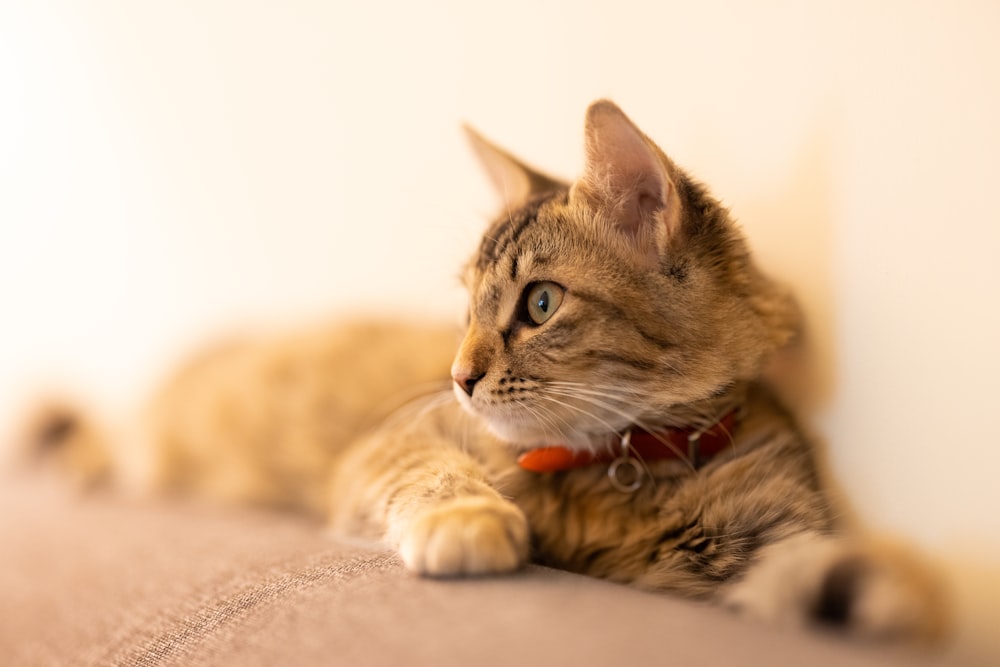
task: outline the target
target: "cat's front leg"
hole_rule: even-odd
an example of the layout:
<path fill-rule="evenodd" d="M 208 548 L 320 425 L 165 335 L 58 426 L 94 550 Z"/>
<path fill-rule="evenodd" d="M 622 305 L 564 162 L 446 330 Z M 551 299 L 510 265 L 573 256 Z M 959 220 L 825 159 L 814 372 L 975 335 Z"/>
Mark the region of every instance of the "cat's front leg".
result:
<path fill-rule="evenodd" d="M 485 494 L 458 496 L 438 502 L 426 503 L 412 513 L 400 512 L 398 516 L 390 518 L 390 533 L 398 533 L 398 548 L 405 565 L 417 573 L 433 576 L 470 575 L 504 573 L 516 570 L 526 562 L 528 550 L 528 528 L 524 515 L 518 507 L 501 498 Z"/>
<path fill-rule="evenodd" d="M 743 614 L 786 625 L 820 624 L 840 628 L 853 635 L 876 639 L 903 638 L 936 640 L 944 633 L 947 619 L 946 602 L 939 583 L 923 564 L 904 552 L 882 545 L 859 543 L 836 536 L 807 531 L 762 548 L 744 575 L 721 592 L 723 603 Z"/>
<path fill-rule="evenodd" d="M 444 434 L 417 426 L 376 434 L 356 443 L 335 467 L 332 484 L 331 523 L 334 530 L 349 535 L 380 538 L 397 550 L 407 568 L 419 574 L 431 576 L 452 576 L 506 573 L 518 569 L 527 561 L 529 547 L 529 529 L 524 513 L 491 485 L 479 463 L 457 447 Z"/>

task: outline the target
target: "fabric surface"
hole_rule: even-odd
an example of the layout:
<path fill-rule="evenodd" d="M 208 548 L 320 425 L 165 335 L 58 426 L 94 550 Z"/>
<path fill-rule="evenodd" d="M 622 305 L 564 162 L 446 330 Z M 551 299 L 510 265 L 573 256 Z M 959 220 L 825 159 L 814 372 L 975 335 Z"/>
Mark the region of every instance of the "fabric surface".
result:
<path fill-rule="evenodd" d="M 81 498 L 37 480 L 4 479 L 0 491 L 0 665 L 621 665 L 830 665 L 863 666 L 959 664 L 953 657 L 865 646 L 813 633 L 787 631 L 744 621 L 718 609 L 535 566 L 509 577 L 443 581 L 421 579 L 408 574 L 393 555 L 371 547 L 334 541 L 316 524 L 295 516 L 246 510 L 227 510 L 165 500 L 137 502 L 107 495 Z"/>

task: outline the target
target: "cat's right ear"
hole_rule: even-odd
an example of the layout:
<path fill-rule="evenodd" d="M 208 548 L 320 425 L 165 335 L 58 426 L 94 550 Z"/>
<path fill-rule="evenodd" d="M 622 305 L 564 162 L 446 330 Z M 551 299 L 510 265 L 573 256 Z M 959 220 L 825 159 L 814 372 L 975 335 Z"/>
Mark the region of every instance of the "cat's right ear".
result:
<path fill-rule="evenodd" d="M 468 125 L 463 127 L 470 142 L 501 198 L 508 207 L 514 207 L 526 201 L 530 196 L 568 187 L 569 186 L 526 165 L 506 151 L 489 141 Z"/>
<path fill-rule="evenodd" d="M 599 100 L 589 107 L 586 115 L 585 144 L 586 162 L 584 175 L 573 187 L 570 199 L 582 199 L 605 214 L 598 219 L 611 221 L 611 225 L 631 242 L 640 257 L 656 266 L 658 253 L 664 249 L 679 227 L 680 207 L 675 188 L 669 173 L 670 161 L 615 104 L 607 100 Z"/>

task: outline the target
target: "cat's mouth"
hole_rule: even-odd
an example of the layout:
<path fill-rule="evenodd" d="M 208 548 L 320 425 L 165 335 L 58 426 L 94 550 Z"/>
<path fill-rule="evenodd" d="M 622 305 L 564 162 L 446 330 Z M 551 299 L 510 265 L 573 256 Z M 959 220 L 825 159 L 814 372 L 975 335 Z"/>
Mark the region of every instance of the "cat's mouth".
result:
<path fill-rule="evenodd" d="M 456 384 L 454 388 L 455 396 L 462 407 L 468 412 L 483 421 L 491 433 L 503 441 L 510 443 L 536 445 L 544 440 L 545 435 L 535 420 L 530 418 L 530 413 L 522 407 L 508 403 L 499 404 L 495 402 L 483 399 L 479 396 L 470 396 Z"/>
<path fill-rule="evenodd" d="M 456 385 L 455 394 L 463 408 L 480 419 L 494 436 L 519 448 L 526 448 L 557 444 L 576 449 L 590 449 L 631 425 L 631 420 L 620 412 L 597 408 L 590 402 L 578 400 L 565 392 L 557 392 L 551 397 L 548 392 L 540 390 L 522 393 L 503 390 L 483 391 L 477 390 L 471 396 Z"/>

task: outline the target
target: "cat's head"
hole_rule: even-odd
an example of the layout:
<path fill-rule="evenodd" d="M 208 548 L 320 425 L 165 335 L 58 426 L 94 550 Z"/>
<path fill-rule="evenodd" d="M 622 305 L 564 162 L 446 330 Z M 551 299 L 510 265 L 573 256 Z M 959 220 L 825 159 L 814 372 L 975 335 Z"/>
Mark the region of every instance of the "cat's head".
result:
<path fill-rule="evenodd" d="M 497 436 L 524 446 L 557 443 L 585 447 L 633 424 L 669 424 L 672 410 L 716 395 L 739 382 L 757 377 L 767 357 L 795 334 L 798 313 L 788 294 L 764 277 L 752 263 L 744 239 L 719 203 L 700 185 L 687 176 L 610 101 L 598 101 L 587 110 L 585 136 L 586 165 L 582 178 L 568 185 L 534 171 L 472 132 L 473 143 L 507 204 L 490 226 L 463 274 L 470 298 L 468 328 L 452 368 L 456 394 L 464 406 L 484 419 Z"/>

